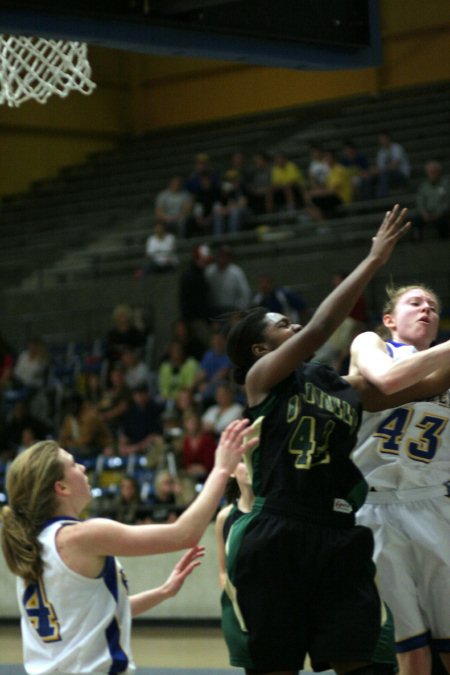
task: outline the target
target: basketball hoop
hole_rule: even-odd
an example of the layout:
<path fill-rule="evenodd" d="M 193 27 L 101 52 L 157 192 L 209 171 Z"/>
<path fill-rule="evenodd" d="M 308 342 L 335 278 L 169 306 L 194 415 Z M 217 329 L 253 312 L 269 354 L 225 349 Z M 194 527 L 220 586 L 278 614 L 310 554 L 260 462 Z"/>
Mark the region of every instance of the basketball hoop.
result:
<path fill-rule="evenodd" d="M 54 93 L 63 98 L 73 90 L 89 96 L 96 87 L 90 78 L 91 70 L 87 55 L 87 45 L 84 43 L 60 40 L 50 40 L 42 38 L 15 36 L 0 34 L 0 104 L 6 104 L 11 107 L 18 107 L 25 101 L 33 99 L 42 104 Z"/>

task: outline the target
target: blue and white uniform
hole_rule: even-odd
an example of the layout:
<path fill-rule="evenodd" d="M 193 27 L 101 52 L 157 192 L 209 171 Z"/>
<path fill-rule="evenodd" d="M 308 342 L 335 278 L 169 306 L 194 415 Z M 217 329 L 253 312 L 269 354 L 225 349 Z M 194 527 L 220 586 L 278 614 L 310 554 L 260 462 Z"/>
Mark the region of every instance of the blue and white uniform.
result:
<path fill-rule="evenodd" d="M 439 651 L 450 652 L 450 452 L 450 390 L 429 400 L 411 403 L 379 413 L 364 413 L 355 451 L 352 458 L 369 484 L 369 493 L 365 503 L 358 512 L 358 522 L 372 528 L 375 540 L 375 557 L 382 596 L 394 614 L 397 651 L 405 652 L 434 642 Z M 416 351 L 414 347 L 388 340 L 387 349 L 393 359 L 398 360 Z"/>
<path fill-rule="evenodd" d="M 22 579 L 17 579 L 17 592 L 21 616 L 24 662 L 26 672 L 32 675 L 94 673 L 133 673 L 135 668 L 130 649 L 131 615 L 126 580 L 121 566 L 113 556 L 107 556 L 102 573 L 96 578 L 85 577 L 70 569 L 61 559 L 56 546 L 56 535 L 61 526 L 72 526 L 76 519 L 64 517 L 52 519 L 45 524 L 38 537 L 41 546 L 44 571 L 39 583 L 28 584 Z"/>

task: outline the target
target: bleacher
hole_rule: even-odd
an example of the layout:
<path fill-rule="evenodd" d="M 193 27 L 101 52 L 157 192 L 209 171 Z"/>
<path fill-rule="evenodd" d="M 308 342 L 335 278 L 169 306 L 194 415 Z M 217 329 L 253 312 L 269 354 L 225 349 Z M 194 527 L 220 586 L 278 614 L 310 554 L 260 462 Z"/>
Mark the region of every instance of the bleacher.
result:
<path fill-rule="evenodd" d="M 248 155 L 258 150 L 284 149 L 305 171 L 308 164 L 308 145 L 317 142 L 338 151 L 344 138 L 352 138 L 369 157 L 375 157 L 377 132 L 386 128 L 405 146 L 413 167 L 411 179 L 403 191 L 394 198 L 414 212 L 415 192 L 422 177 L 424 160 L 432 158 L 441 160 L 446 170 L 450 170 L 450 83 L 443 84 L 402 91 L 256 116 L 240 120 L 156 133 L 125 139 L 113 150 L 94 154 L 84 163 L 63 169 L 54 179 L 39 182 L 27 193 L 3 198 L 0 207 L 0 282 L 8 297 L 20 298 L 20 292 L 80 287 L 89 282 L 112 284 L 128 280 L 144 260 L 144 244 L 151 228 L 155 196 L 173 173 L 189 174 L 196 151 L 207 152 L 218 170 L 226 169 L 231 153 L 238 148 Z M 326 228 L 319 228 L 300 214 L 275 213 L 250 219 L 242 233 L 220 237 L 233 245 L 241 265 L 286 254 L 297 254 L 301 265 L 307 255 L 342 250 L 344 255 L 364 243 L 379 221 L 379 214 L 392 205 L 392 199 L 356 202 L 341 208 L 337 218 L 327 221 Z M 179 255 L 182 267 L 189 258 L 194 239 L 179 240 Z M 203 237 L 202 241 L 216 242 L 213 237 Z M 327 283 L 316 276 L 312 283 Z"/>

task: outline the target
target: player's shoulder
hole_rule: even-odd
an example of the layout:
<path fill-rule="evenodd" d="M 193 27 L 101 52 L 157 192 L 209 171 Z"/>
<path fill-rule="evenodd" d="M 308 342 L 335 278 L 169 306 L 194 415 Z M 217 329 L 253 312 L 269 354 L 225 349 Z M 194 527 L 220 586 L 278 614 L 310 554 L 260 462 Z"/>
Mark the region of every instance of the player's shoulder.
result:
<path fill-rule="evenodd" d="M 385 342 L 376 332 L 372 331 L 365 331 L 360 333 L 353 339 L 351 347 L 352 351 L 358 351 L 370 347 L 374 347 L 381 348 L 384 350 L 386 349 Z"/>

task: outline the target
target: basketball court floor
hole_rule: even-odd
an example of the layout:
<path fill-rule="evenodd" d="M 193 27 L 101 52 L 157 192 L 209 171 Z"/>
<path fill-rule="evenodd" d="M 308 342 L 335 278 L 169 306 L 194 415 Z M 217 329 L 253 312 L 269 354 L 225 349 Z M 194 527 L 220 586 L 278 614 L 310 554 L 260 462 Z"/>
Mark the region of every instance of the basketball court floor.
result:
<path fill-rule="evenodd" d="M 220 627 L 208 626 L 187 626 L 180 627 L 166 626 L 162 627 L 143 623 L 135 623 L 133 630 L 133 654 L 138 667 L 136 675 L 243 675 L 244 670 L 229 667 L 226 648 Z M 0 627 L 0 675 L 24 675 L 21 647 L 19 623 L 2 623 Z M 307 674 L 312 671 L 306 670 L 301 672 Z"/>

